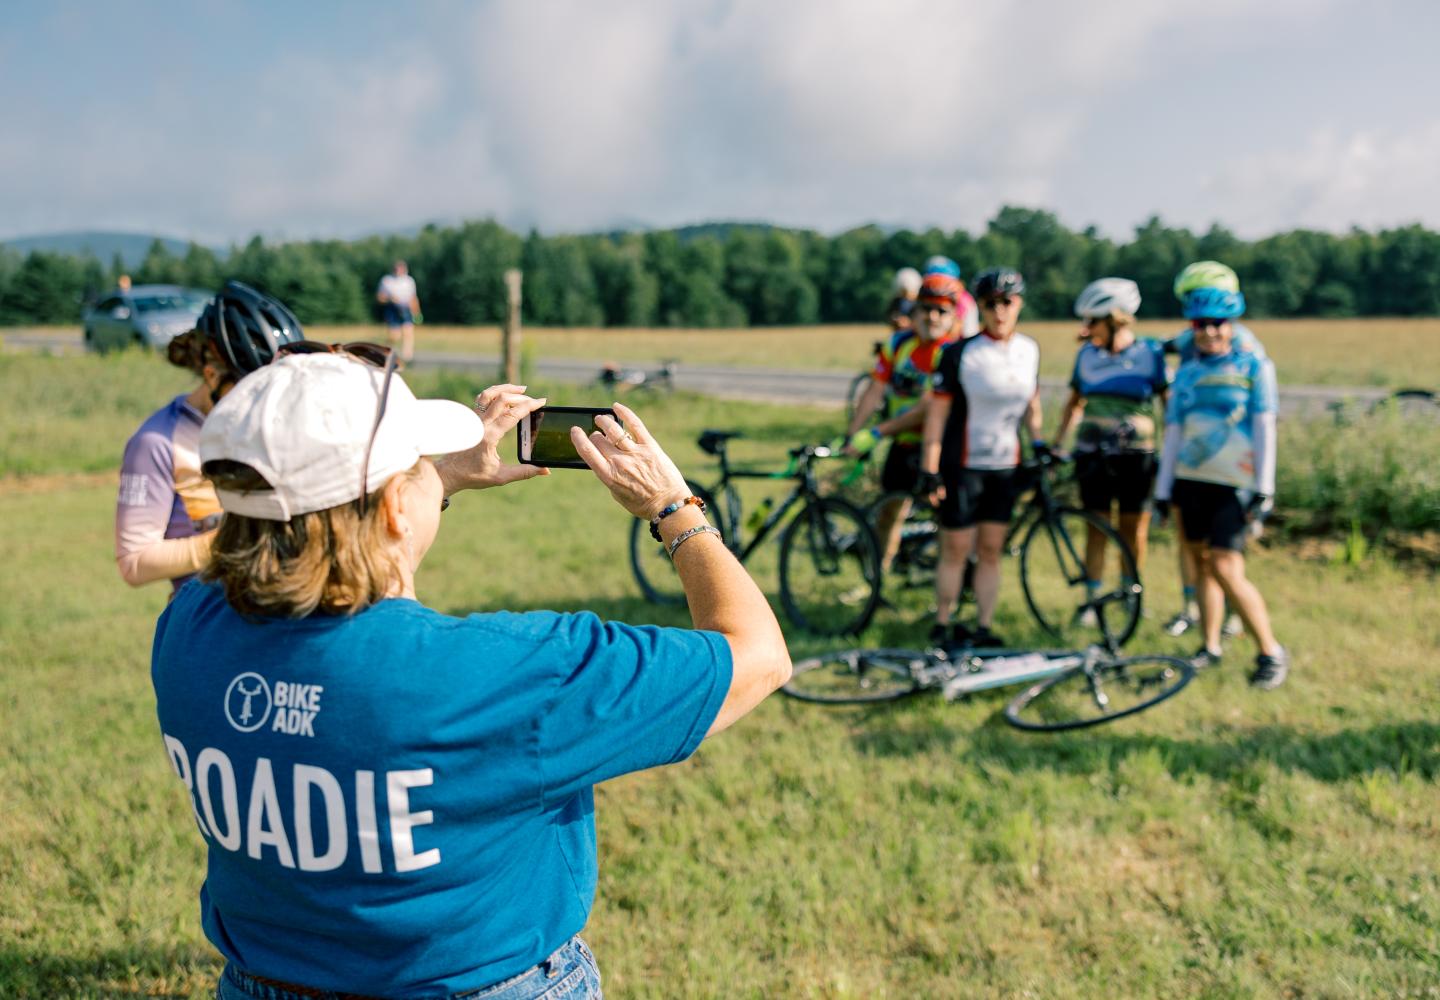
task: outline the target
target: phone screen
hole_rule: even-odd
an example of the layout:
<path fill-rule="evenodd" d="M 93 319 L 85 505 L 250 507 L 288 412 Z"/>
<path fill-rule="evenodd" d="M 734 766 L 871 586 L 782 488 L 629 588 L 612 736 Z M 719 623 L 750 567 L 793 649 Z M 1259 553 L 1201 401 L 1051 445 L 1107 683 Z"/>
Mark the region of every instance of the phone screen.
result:
<path fill-rule="evenodd" d="M 519 458 L 522 463 L 548 467 L 571 468 L 586 468 L 571 440 L 570 428 L 578 426 L 587 434 L 596 429 L 595 418 L 602 413 L 615 418 L 613 410 L 606 408 L 574 407 L 544 407 L 530 414 L 520 427 Z"/>

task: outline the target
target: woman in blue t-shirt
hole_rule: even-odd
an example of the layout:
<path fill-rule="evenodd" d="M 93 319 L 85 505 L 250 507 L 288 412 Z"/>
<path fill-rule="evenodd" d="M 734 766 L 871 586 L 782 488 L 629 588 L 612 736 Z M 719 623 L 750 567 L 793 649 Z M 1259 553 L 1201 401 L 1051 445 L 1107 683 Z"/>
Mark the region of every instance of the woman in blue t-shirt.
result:
<path fill-rule="evenodd" d="M 1163 516 L 1172 503 L 1179 510 L 1184 543 L 1196 565 L 1198 596 L 1204 642 L 1193 659 L 1198 667 L 1220 664 L 1222 619 L 1226 602 L 1239 614 L 1259 649 L 1251 684 L 1269 691 L 1286 680 L 1289 655 L 1274 637 L 1265 600 L 1246 576 L 1243 552 L 1247 537 L 1274 505 L 1276 453 L 1276 386 L 1273 366 L 1267 358 L 1233 349 L 1233 320 L 1244 313 L 1243 293 L 1203 287 L 1186 293 L 1182 309 L 1194 328 L 1196 356 L 1177 371 L 1166 413 L 1166 431 L 1154 499 Z"/>
<path fill-rule="evenodd" d="M 721 541 L 674 465 L 631 410 L 615 405 L 628 430 L 603 415 L 593 435 L 571 430 L 576 449 L 626 512 L 646 519 L 669 549 L 696 628 L 631 627 L 586 613 L 506 612 L 452 616 L 419 604 L 414 581 L 453 494 L 530 479 L 546 470 L 501 464 L 496 445 L 542 402 L 507 384 L 481 393 L 474 411 L 450 400 L 417 400 L 394 371 L 395 354 L 380 346 L 299 343 L 237 385 L 210 413 L 200 434 L 200 457 L 225 512 L 205 574 L 181 589 L 158 622 L 151 668 L 163 741 L 208 851 L 201 906 L 203 930 L 227 961 L 218 996 L 290 1000 L 308 996 L 451 997 L 500 986 L 506 1000 L 552 995 L 599 997 L 599 973 L 579 933 L 586 924 L 597 882 L 593 786 L 612 777 L 686 759 L 705 737 L 735 722 L 789 677 L 790 660 L 769 603 Z M 512 583 L 519 599 L 536 568 L 481 561 L 474 570 Z"/>

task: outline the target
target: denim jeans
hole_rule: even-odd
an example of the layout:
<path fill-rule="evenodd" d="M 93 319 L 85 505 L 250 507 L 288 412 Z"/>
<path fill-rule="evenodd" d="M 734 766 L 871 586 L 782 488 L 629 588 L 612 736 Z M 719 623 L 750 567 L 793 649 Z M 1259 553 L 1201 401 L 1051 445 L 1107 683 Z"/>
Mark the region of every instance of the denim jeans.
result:
<path fill-rule="evenodd" d="M 593 955 L 580 937 L 576 936 L 538 965 L 504 981 L 477 990 L 452 995 L 450 1000 L 602 1000 L 600 975 Z M 217 986 L 216 1000 L 314 1000 L 313 995 L 304 995 L 259 982 L 231 965 L 227 965 Z M 322 993 L 325 997 L 341 995 Z"/>

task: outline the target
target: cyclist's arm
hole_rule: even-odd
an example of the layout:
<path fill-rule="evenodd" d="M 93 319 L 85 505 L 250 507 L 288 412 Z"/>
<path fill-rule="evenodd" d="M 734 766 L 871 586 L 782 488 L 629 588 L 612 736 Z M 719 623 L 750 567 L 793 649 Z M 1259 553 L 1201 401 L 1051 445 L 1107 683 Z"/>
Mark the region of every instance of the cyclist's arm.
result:
<path fill-rule="evenodd" d="M 1253 444 L 1257 492 L 1271 497 L 1275 496 L 1277 435 L 1276 415 L 1273 411 L 1254 415 L 1252 422 Z"/>
<path fill-rule="evenodd" d="M 1032 441 L 1043 440 L 1043 417 L 1039 391 L 1038 387 L 1027 406 L 1024 421 Z"/>
<path fill-rule="evenodd" d="M 931 473 L 938 472 L 943 435 L 952 405 L 952 396 L 926 391 L 924 398 L 924 425 L 922 449 L 922 470 Z"/>
<path fill-rule="evenodd" d="M 920 402 L 906 409 L 895 416 L 876 425 L 875 429 L 883 436 L 893 436 L 903 431 L 922 428 L 925 420 L 926 403 L 923 398 Z"/>
<path fill-rule="evenodd" d="M 1154 488 L 1154 498 L 1158 501 L 1167 501 L 1171 498 L 1181 440 L 1181 429 L 1179 420 L 1167 423 L 1161 452 L 1160 465 Z"/>
<path fill-rule="evenodd" d="M 1055 447 L 1060 448 L 1068 437 L 1070 433 L 1083 415 L 1086 403 L 1086 398 L 1073 388 L 1063 407 L 1054 441 Z"/>
<path fill-rule="evenodd" d="M 218 528 L 191 537 L 167 539 L 162 537 L 148 543 L 137 543 L 133 537 L 117 537 L 117 565 L 124 581 L 134 587 L 161 580 L 168 580 L 198 572 L 208 563 L 212 543 Z"/>
<path fill-rule="evenodd" d="M 872 377 L 857 403 L 853 416 L 846 430 L 846 438 L 850 437 L 866 425 L 873 415 L 882 405 L 887 386 L 883 383 Z"/>

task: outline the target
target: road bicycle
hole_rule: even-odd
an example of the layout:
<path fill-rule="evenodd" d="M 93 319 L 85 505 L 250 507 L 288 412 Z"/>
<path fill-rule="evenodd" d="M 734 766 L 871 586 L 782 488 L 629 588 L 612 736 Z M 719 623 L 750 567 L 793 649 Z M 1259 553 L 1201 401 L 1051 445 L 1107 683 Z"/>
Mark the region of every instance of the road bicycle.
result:
<path fill-rule="evenodd" d="M 1004 717 L 1010 725 L 1027 731 L 1058 732 L 1102 724 L 1142 712 L 1178 694 L 1194 678 L 1194 666 L 1186 660 L 1166 655 L 1119 656 L 1115 634 L 1105 627 L 1111 608 L 1123 608 L 1123 597 L 1106 594 L 1086 603 L 1101 623 L 1102 643 L 1073 650 L 993 649 L 845 649 L 795 661 L 791 678 L 781 691 L 799 701 L 830 705 L 854 705 L 896 701 L 926 690 L 940 690 L 947 701 L 1003 686 L 1026 685 L 1004 708 Z"/>
<path fill-rule="evenodd" d="M 743 564 L 784 523 L 779 536 L 779 597 L 784 614 L 798 629 L 818 635 L 856 634 L 868 624 L 880 603 L 880 547 L 863 510 L 840 497 L 820 492 L 814 465 L 833 454 L 827 445 L 792 448 L 788 465 L 778 472 L 731 466 L 726 442 L 742 435 L 737 431 L 705 430 L 698 439 L 699 448 L 719 461 L 720 478 L 711 488 L 687 479 L 689 491 L 704 501 L 712 524 L 719 528 L 727 546 Z M 637 520 L 631 526 L 630 561 L 637 583 L 647 599 L 658 604 L 683 605 L 684 596 L 664 546 L 652 539 L 647 522 Z M 746 518 L 735 480 L 794 480 L 794 489 L 779 503 L 767 499 Z"/>
<path fill-rule="evenodd" d="M 663 361 L 660 369 L 629 368 L 609 363 L 603 366 L 595 379 L 598 384 L 617 393 L 621 393 L 639 390 L 670 392 L 675 388 L 675 378 L 678 368 L 678 362 L 671 360 Z"/>
<path fill-rule="evenodd" d="M 1006 553 L 1018 557 L 1020 582 L 1028 609 L 1038 624 L 1058 642 L 1081 645 L 1103 639 L 1093 609 L 1096 598 L 1113 599 L 1111 628 L 1117 645 L 1123 645 L 1133 634 L 1140 620 L 1143 592 L 1133 553 L 1112 525 L 1091 512 L 1063 503 L 1057 496 L 1056 470 L 1072 460 L 1046 454 L 1022 463 L 1019 473 L 1030 485 L 1030 493 L 1012 520 L 1003 546 Z M 888 492 L 867 507 L 872 524 L 885 504 L 910 500 L 910 511 L 902 527 L 901 543 L 887 577 L 903 587 L 919 587 L 932 583 L 940 552 L 940 529 L 932 507 L 915 492 Z M 1097 580 L 1090 581 L 1086 566 L 1086 548 L 1092 533 L 1105 541 L 1104 569 Z M 968 593 L 973 564 L 967 568 L 965 588 Z"/>

